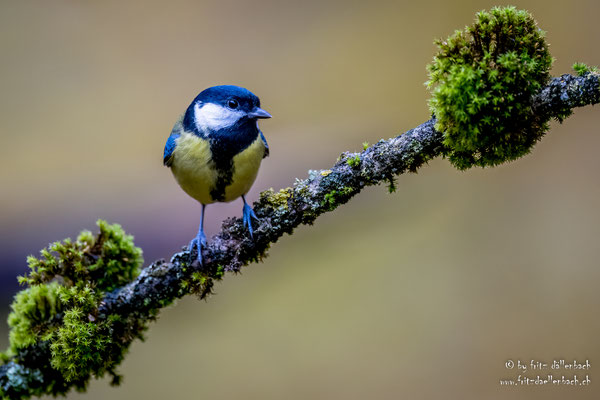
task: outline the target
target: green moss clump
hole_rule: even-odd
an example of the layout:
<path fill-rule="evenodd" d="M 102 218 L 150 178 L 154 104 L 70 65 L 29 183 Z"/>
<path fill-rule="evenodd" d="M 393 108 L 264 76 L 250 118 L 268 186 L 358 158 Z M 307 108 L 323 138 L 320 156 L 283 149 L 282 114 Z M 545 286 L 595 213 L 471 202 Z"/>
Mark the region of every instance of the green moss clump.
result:
<path fill-rule="evenodd" d="M 41 251 L 42 258 L 38 259 L 32 256 L 28 257 L 30 272 L 28 276 L 19 278 L 20 283 L 34 285 L 48 282 L 59 276 L 69 285 L 82 281 L 93 281 L 97 288 L 102 291 L 111 291 L 133 280 L 138 275 L 143 261 L 141 249 L 135 246 L 131 235 L 126 235 L 120 225 L 116 224 L 111 225 L 100 219 L 97 224 L 101 232 L 95 237 L 88 231 L 83 231 L 74 243 L 69 239 L 59 242 L 52 243 L 48 248 Z"/>
<path fill-rule="evenodd" d="M 578 76 L 583 76 L 588 74 L 589 73 L 596 73 L 596 74 L 600 73 L 600 70 L 595 66 L 588 66 L 587 64 L 578 62 L 574 64 L 573 63 L 572 69 L 576 72 Z"/>
<path fill-rule="evenodd" d="M 60 287 L 56 281 L 51 283 L 33 286 L 22 291 L 17 294 L 11 306 L 12 311 L 9 315 L 8 320 L 8 324 L 10 328 L 10 347 L 9 354 L 15 354 L 18 350 L 35 344 L 39 338 L 39 334 L 48 328 L 51 324 L 54 318 L 62 309 L 62 304 L 59 298 L 59 293 Z"/>
<path fill-rule="evenodd" d="M 530 14 L 512 7 L 504 7 L 478 13 L 475 23 L 461 31 L 457 31 L 445 41 L 436 41 L 440 51 L 428 67 L 430 78 L 426 85 L 433 90 L 430 107 L 437 120 L 436 128 L 444 133 L 445 154 L 458 169 L 465 169 L 475 166 L 492 166 L 524 156 L 548 129 L 547 120 L 541 120 L 531 110 L 531 99 L 550 78 L 549 72 L 552 60 L 543 34 Z"/>
<path fill-rule="evenodd" d="M 337 190 L 333 190 L 326 194 L 325 194 L 323 202 L 320 204 L 328 211 L 332 211 L 340 205 L 348 201 L 348 200 L 352 195 L 354 193 L 354 189 L 350 187 L 343 187 Z"/>
<path fill-rule="evenodd" d="M 360 156 L 361 155 L 357 154 L 352 157 L 348 158 L 346 162 L 351 168 L 354 168 L 359 166 L 361 162 Z"/>
<path fill-rule="evenodd" d="M 201 299 L 206 299 L 212 292 L 215 280 L 221 280 L 224 275 L 224 269 L 222 266 L 218 266 L 212 277 L 199 271 L 196 271 L 192 273 L 189 279 L 182 280 L 181 285 L 182 294 L 185 293 L 192 293 L 196 295 Z"/>
<path fill-rule="evenodd" d="M 65 312 L 62 324 L 50 337 L 51 342 L 50 347 L 52 356 L 51 361 L 52 367 L 60 371 L 67 382 L 87 380 L 91 374 L 101 377 L 107 370 L 111 370 L 115 365 L 115 354 L 119 363 L 123 356 L 123 351 L 114 353 L 108 350 L 113 350 L 111 332 L 111 322 L 94 323 L 88 319 L 88 315 L 79 307 L 74 307 Z"/>
<path fill-rule="evenodd" d="M 84 388 L 91 376 L 101 377 L 108 372 L 113 376 L 113 382 L 118 383 L 120 378 L 114 370 L 122 360 L 132 340 L 141 335 L 146 326 L 147 320 L 133 313 L 125 319 L 117 315 L 110 315 L 102 320 L 98 320 L 98 308 L 105 294 L 130 282 L 138 276 L 142 262 L 141 250 L 134 245 L 132 236 L 126 234 L 119 225 L 98 221 L 100 232 L 96 237 L 88 231 L 82 232 L 75 242 L 69 239 L 51 244 L 48 248 L 42 250 L 40 258 L 28 257 L 30 274 L 19 278 L 20 283 L 30 286 L 16 295 L 9 318 L 10 334 L 10 345 L 8 356 L 2 359 L 7 362 L 21 350 L 27 352 L 30 346 L 40 344 L 49 348 L 51 355 L 50 364 L 57 378 L 46 378 L 44 387 L 35 386 L 29 394 L 63 394 L 69 387 Z"/>
<path fill-rule="evenodd" d="M 394 176 L 390 176 L 388 180 L 388 191 L 390 194 L 395 193 L 397 189 L 396 184 L 395 178 Z"/>

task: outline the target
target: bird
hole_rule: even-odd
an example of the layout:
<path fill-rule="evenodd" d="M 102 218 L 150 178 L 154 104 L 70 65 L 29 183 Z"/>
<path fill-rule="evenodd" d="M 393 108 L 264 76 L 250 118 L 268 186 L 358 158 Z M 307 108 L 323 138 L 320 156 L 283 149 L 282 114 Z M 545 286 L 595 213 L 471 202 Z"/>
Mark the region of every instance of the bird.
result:
<path fill-rule="evenodd" d="M 175 124 L 165 144 L 163 159 L 163 164 L 170 169 L 180 187 L 191 197 L 199 202 L 202 207 L 198 233 L 191 241 L 188 246 L 192 262 L 196 260 L 202 265 L 202 250 L 207 244 L 203 226 L 206 206 L 216 202 L 230 202 L 240 197 L 243 202 L 243 224 L 253 239 L 252 219 L 259 220 L 245 197 L 256 179 L 262 160 L 269 155 L 269 148 L 266 139 L 258 125 L 258 120 L 272 118 L 271 114 L 261 108 L 259 98 L 247 89 L 233 85 L 220 85 L 207 88 L 198 94 Z"/>

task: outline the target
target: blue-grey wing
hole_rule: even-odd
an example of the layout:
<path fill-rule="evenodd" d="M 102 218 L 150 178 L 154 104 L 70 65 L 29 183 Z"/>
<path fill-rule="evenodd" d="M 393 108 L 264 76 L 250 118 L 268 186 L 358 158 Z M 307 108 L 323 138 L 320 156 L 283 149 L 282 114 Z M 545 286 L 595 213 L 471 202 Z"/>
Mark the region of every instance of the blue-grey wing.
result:
<path fill-rule="evenodd" d="M 176 141 L 178 137 L 179 139 L 180 134 L 173 134 L 168 137 L 168 138 L 165 145 L 163 159 L 163 164 L 168 167 L 172 166 L 173 158 L 173 153 L 176 146 Z"/>
<path fill-rule="evenodd" d="M 182 120 L 183 122 L 183 114 L 177 121 L 174 126 L 169 137 L 168 138 L 164 148 L 163 163 L 166 166 L 171 167 L 173 160 L 173 152 L 176 146 L 176 141 L 179 137 L 183 129 Z"/>
<path fill-rule="evenodd" d="M 265 158 L 270 155 L 268 154 L 270 153 L 268 144 L 265 137 L 262 132 L 263 131 L 259 131 L 260 133 L 261 138 L 265 146 L 265 152 L 263 158 Z"/>

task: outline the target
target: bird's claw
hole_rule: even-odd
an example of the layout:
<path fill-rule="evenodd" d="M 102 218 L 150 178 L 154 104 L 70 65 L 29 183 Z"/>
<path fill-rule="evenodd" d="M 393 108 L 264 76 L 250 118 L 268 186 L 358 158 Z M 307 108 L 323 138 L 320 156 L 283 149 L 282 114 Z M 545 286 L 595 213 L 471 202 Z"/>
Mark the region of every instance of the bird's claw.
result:
<path fill-rule="evenodd" d="M 244 203 L 243 212 L 243 224 L 248 230 L 251 238 L 253 238 L 253 229 L 252 225 L 251 220 L 254 219 L 258 221 L 258 218 L 254 212 L 251 206 L 246 203 Z"/>
<path fill-rule="evenodd" d="M 202 250 L 206 245 L 206 238 L 204 232 L 200 231 L 197 236 L 193 239 L 191 241 L 188 248 L 190 253 L 191 262 L 198 261 L 201 266 L 203 264 L 202 255 Z M 198 254 L 194 255 L 194 249 L 197 249 L 197 253 Z"/>

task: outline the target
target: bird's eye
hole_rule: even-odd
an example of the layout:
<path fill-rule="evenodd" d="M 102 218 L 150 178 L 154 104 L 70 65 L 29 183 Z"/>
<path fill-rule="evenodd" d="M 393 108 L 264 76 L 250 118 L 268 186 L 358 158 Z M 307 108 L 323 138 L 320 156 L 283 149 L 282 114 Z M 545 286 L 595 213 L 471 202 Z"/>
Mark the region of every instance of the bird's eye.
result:
<path fill-rule="evenodd" d="M 228 101 L 228 107 L 232 109 L 236 109 L 239 105 L 237 101 L 233 99 L 232 99 Z"/>

